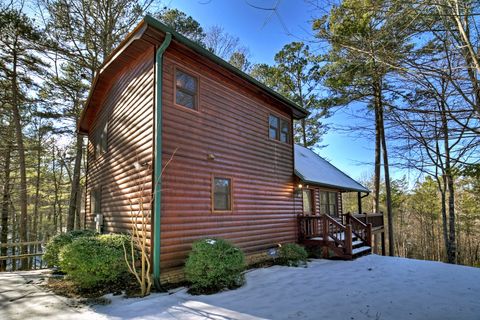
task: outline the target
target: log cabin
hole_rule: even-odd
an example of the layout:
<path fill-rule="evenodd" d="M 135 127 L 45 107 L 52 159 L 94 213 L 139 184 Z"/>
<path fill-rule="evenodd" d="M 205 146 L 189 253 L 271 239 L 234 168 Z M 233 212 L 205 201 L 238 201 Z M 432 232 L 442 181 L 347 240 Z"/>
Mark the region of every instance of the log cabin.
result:
<path fill-rule="evenodd" d="M 146 226 L 149 236 L 149 246 L 155 282 L 174 282 L 181 279 L 181 270 L 194 240 L 209 237 L 221 237 L 229 240 L 242 249 L 252 263 L 263 257 L 280 243 L 301 242 L 308 246 L 319 246 L 325 256 L 348 259 L 371 250 L 372 222 L 376 223 L 376 230 L 383 230 L 383 217 L 360 215 L 342 214 L 342 192 L 357 192 L 361 205 L 361 194 L 368 195 L 368 190 L 309 149 L 295 145 L 292 135 L 294 121 L 308 116 L 307 111 L 150 16 L 146 16 L 107 59 L 97 73 L 79 123 L 79 133 L 88 136 L 85 213 L 85 226 L 105 232 L 130 232 L 132 214 L 141 210 L 148 213 L 150 219 Z"/>

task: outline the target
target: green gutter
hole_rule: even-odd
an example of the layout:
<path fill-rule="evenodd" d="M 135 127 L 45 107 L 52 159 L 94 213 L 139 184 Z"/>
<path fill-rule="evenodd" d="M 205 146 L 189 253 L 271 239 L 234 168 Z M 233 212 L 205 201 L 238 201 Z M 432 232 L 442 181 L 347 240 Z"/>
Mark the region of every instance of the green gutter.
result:
<path fill-rule="evenodd" d="M 173 35 L 167 31 L 163 42 L 156 52 L 155 61 L 155 135 L 154 148 L 155 152 L 154 161 L 154 213 L 153 220 L 154 224 L 153 229 L 153 279 L 156 290 L 160 289 L 160 250 L 161 202 L 162 179 L 161 175 L 162 169 L 162 95 L 163 59 L 163 55 L 170 43 Z"/>

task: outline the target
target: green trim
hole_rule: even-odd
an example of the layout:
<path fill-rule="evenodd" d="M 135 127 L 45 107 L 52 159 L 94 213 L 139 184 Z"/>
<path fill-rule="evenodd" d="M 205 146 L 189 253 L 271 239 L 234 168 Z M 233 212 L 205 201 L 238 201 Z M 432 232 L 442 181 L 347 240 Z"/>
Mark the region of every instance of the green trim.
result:
<path fill-rule="evenodd" d="M 244 72 L 233 66 L 224 60 L 203 47 L 170 28 L 158 20 L 147 14 L 144 19 L 145 23 L 165 33 L 171 33 L 176 40 L 203 56 L 211 60 L 218 65 L 227 69 L 242 78 L 267 92 L 270 95 L 284 103 L 291 108 L 295 119 L 301 119 L 308 116 L 309 112 L 294 102 L 273 90 Z"/>
<path fill-rule="evenodd" d="M 153 229 L 153 242 L 154 246 L 153 251 L 153 278 L 154 284 L 157 289 L 160 289 L 160 250 L 161 202 L 162 178 L 161 174 L 162 170 L 162 96 L 163 56 L 164 52 L 170 44 L 173 35 L 167 31 L 163 42 L 156 52 L 155 59 L 155 139 L 154 148 L 155 152 L 154 161 L 154 213 L 153 220 L 154 224 Z"/>

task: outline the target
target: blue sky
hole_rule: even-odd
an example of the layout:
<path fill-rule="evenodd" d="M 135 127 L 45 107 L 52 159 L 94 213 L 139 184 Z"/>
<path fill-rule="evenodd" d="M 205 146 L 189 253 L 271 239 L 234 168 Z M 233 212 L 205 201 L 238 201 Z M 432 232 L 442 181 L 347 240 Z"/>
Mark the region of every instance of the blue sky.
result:
<path fill-rule="evenodd" d="M 278 0 L 171 0 L 164 3 L 169 7 L 176 8 L 192 16 L 203 26 L 220 25 L 229 33 L 239 37 L 242 43 L 250 49 L 252 63 L 273 63 L 274 55 L 286 44 L 293 41 L 306 40 L 312 40 L 311 20 L 322 13 L 308 5 L 304 0 L 286 0 L 280 1 L 277 10 L 278 16 L 271 11 L 256 9 L 248 4 L 266 8 L 275 6 Z M 341 110 L 325 121 L 332 127 L 324 138 L 323 144 L 328 146 L 319 151 L 320 155 L 328 159 L 336 166 L 354 178 L 359 179 L 372 172 L 374 142 L 373 137 L 367 137 L 365 133 L 360 132 L 348 135 L 340 130 L 336 130 L 335 126 L 352 125 L 358 122 L 365 124 L 363 120 L 354 115 L 360 108 L 356 110 Z M 312 43 L 311 47 L 315 49 L 316 45 Z"/>

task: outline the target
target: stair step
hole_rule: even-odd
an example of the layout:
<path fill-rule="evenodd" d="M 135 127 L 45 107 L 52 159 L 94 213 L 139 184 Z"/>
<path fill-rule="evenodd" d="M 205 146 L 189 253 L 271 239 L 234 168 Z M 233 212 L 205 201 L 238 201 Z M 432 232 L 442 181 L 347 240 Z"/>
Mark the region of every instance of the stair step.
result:
<path fill-rule="evenodd" d="M 369 252 L 371 251 L 371 247 L 369 246 L 363 246 L 352 250 L 352 255 L 359 255 L 368 251 Z"/>
<path fill-rule="evenodd" d="M 339 233 L 336 234 L 336 235 L 338 239 L 343 241 L 344 239 L 345 241 L 345 233 L 343 232 Z M 359 238 L 354 234 L 352 234 L 352 241 L 355 241 Z"/>
<path fill-rule="evenodd" d="M 355 240 L 357 241 L 353 241 L 352 244 L 352 248 L 355 248 L 353 249 L 357 248 L 362 247 L 364 243 L 362 240 Z"/>

